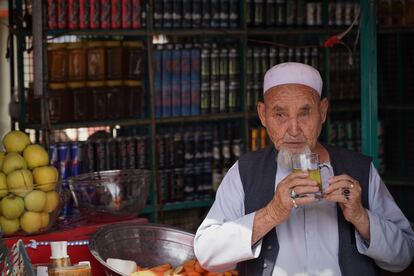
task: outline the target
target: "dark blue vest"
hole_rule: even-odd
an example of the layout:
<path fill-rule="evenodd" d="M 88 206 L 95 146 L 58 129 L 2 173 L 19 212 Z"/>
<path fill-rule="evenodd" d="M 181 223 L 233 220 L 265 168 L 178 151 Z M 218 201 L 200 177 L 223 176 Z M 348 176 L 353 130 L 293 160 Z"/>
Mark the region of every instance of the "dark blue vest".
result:
<path fill-rule="evenodd" d="M 262 150 L 248 153 L 239 159 L 239 170 L 245 196 L 245 213 L 248 214 L 263 208 L 272 198 L 274 194 L 276 171 L 277 167 L 276 160 L 276 149 L 272 146 Z M 365 276 L 378 275 L 378 268 L 372 259 L 359 253 L 356 246 L 354 226 L 346 221 L 339 206 L 337 206 L 338 225 L 339 237 L 339 245 L 338 260 L 341 272 L 343 276 L 363 275 Z M 365 208 L 369 210 L 368 195 L 369 175 L 371 162 L 370 158 L 351 151 L 327 145 L 323 145 L 329 153 L 330 161 L 334 171 L 334 175 L 347 174 L 359 181 L 362 188 L 362 203 Z M 278 255 L 279 247 L 276 231 L 270 231 L 263 237 L 261 253 L 258 258 L 239 263 L 238 267 L 240 275 L 251 276 L 271 276 Z"/>

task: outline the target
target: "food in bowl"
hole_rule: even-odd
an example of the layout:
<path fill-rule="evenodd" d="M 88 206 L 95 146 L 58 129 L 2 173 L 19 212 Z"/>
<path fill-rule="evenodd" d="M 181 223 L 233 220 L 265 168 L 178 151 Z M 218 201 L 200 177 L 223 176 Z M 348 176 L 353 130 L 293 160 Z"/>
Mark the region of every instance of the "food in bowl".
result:
<path fill-rule="evenodd" d="M 239 271 L 235 270 L 220 272 L 212 272 L 205 269 L 201 267 L 200 263 L 196 259 L 186 260 L 182 265 L 175 267 L 168 263 L 162 264 L 151 268 L 143 269 L 140 267 L 138 267 L 136 272 L 131 273 L 129 276 L 237 276 Z"/>

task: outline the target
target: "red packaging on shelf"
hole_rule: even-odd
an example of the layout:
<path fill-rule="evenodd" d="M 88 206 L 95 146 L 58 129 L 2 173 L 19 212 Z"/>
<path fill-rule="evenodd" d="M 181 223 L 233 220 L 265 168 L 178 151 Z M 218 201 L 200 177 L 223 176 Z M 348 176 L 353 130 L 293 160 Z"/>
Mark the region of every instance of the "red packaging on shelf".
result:
<path fill-rule="evenodd" d="M 100 13 L 100 21 L 101 29 L 109 29 L 111 25 L 111 0 L 101 0 L 100 4 L 101 8 Z"/>
<path fill-rule="evenodd" d="M 90 25 L 90 0 L 79 0 L 79 15 L 80 21 L 79 23 L 80 29 L 88 29 Z"/>
<path fill-rule="evenodd" d="M 58 0 L 57 3 L 57 25 L 58 29 L 66 29 L 67 27 L 67 0 Z"/>
<path fill-rule="evenodd" d="M 141 28 L 141 5 L 140 0 L 132 0 L 131 5 L 132 3 L 132 9 L 131 24 L 133 29 L 137 29 Z"/>
<path fill-rule="evenodd" d="M 78 29 L 79 27 L 79 0 L 68 0 L 68 28 L 71 29 Z"/>
<path fill-rule="evenodd" d="M 100 0 L 90 0 L 90 28 L 93 29 L 99 29 L 100 27 Z"/>
<path fill-rule="evenodd" d="M 47 11 L 48 21 L 48 29 L 52 30 L 53 29 L 57 29 L 57 2 L 54 0 L 48 0 L 48 7 Z"/>
<path fill-rule="evenodd" d="M 131 9 L 131 0 L 122 0 L 122 29 L 130 29 L 131 27 L 131 18 L 132 14 Z"/>
<path fill-rule="evenodd" d="M 121 27 L 121 17 L 122 13 L 121 0 L 112 0 L 111 3 L 111 28 L 114 29 L 120 29 Z"/>

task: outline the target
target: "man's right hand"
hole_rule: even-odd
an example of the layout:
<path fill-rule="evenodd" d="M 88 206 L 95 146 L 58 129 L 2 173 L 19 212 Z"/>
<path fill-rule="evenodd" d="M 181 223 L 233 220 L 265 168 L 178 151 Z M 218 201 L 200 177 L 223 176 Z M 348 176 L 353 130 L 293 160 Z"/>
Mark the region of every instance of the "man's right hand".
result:
<path fill-rule="evenodd" d="M 289 175 L 280 182 L 272 199 L 265 207 L 257 211 L 255 216 L 253 228 L 252 239 L 251 241 L 253 245 L 272 229 L 286 220 L 289 216 L 292 208 L 311 203 L 317 200 L 313 195 L 306 195 L 317 192 L 319 188 L 316 181 L 308 179 L 308 172 L 297 172 Z M 291 196 L 293 190 L 298 196 L 293 199 Z"/>
<path fill-rule="evenodd" d="M 317 182 L 308 178 L 308 172 L 296 172 L 292 173 L 283 179 L 278 185 L 275 193 L 273 198 L 266 207 L 268 215 L 272 218 L 277 225 L 281 223 L 286 220 L 289 216 L 292 208 L 296 208 L 301 205 L 309 204 L 317 200 L 313 195 L 313 193 L 317 192 L 319 189 Z M 296 197 L 292 197 L 292 194 L 296 194 Z"/>

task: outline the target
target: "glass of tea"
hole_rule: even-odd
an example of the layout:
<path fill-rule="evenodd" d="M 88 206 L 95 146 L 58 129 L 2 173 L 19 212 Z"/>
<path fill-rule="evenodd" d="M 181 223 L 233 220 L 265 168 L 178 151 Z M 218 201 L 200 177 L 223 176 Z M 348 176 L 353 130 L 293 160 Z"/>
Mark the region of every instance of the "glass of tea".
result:
<path fill-rule="evenodd" d="M 321 166 L 319 160 L 319 155 L 316 153 L 303 153 L 299 154 L 292 155 L 292 164 L 293 172 L 300 172 L 298 171 L 308 172 L 309 176 L 309 179 L 314 180 L 318 183 L 319 188 L 318 192 L 314 193 L 315 197 L 319 199 L 323 197 L 322 183 L 321 174 L 321 170 L 320 172 Z"/>

